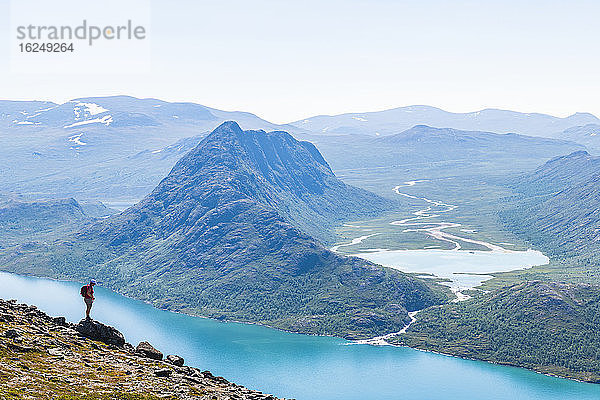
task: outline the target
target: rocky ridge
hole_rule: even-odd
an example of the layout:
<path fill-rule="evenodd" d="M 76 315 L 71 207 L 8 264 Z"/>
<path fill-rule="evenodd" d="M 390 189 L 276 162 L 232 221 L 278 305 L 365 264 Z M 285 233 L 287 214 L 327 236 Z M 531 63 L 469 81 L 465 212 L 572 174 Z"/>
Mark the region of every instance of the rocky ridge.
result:
<path fill-rule="evenodd" d="M 169 355 L 163 360 L 163 354 L 147 342 L 142 342 L 135 348 L 125 340 L 122 334 L 114 328 L 92 320 L 83 320 L 76 324 L 68 323 L 64 317 L 51 317 L 33 306 L 0 299 L 0 399 L 134 399 L 138 400 L 167 399 L 256 400 L 276 400 L 274 396 L 251 390 L 227 381 L 224 377 L 213 376 L 210 372 L 184 365 L 184 359 L 175 355 Z"/>

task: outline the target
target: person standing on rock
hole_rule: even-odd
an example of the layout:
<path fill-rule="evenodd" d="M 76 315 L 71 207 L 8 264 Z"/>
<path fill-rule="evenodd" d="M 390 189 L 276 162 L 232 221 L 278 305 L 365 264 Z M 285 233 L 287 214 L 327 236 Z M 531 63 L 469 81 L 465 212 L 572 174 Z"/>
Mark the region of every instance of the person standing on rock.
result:
<path fill-rule="evenodd" d="M 91 319 L 90 314 L 91 309 L 94 301 L 95 300 L 93 287 L 95 286 L 97 282 L 93 279 L 91 279 L 88 285 L 83 286 L 81 289 L 81 295 L 83 296 L 85 304 L 86 304 L 86 319 L 89 320 Z"/>

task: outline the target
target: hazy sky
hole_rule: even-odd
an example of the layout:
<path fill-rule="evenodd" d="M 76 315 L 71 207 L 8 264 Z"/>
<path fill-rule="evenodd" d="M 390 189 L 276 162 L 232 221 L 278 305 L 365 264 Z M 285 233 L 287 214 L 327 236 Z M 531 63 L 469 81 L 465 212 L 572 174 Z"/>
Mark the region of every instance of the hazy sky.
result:
<path fill-rule="evenodd" d="M 11 62 L 12 31 L 9 1 L 0 1 L 0 86 L 0 98 L 63 101 L 77 97 L 120 94 L 158 98 L 170 101 L 192 101 L 220 109 L 249 111 L 274 122 L 287 122 L 314 115 L 377 110 L 415 104 L 427 104 L 458 112 L 494 107 L 566 116 L 578 111 L 588 111 L 600 116 L 600 23 L 600 1 L 436 1 L 432 0 L 398 1 L 326 1 L 252 1 L 149 0 L 146 9 L 136 6 L 140 13 L 149 13 L 148 40 L 150 56 L 139 73 L 101 73 L 85 70 L 75 73 L 47 73 L 51 64 L 38 63 L 36 72 L 20 73 Z M 68 7 L 61 8 L 61 1 L 40 0 L 40 4 L 49 3 L 65 17 L 81 18 Z M 106 10 L 118 19 L 136 19 L 135 11 L 123 12 L 116 8 Z M 115 65 L 128 65 L 127 54 L 118 51 L 110 61 Z M 33 6 L 30 11 L 33 22 L 39 9 Z M 95 11 L 85 17 L 93 23 Z"/>

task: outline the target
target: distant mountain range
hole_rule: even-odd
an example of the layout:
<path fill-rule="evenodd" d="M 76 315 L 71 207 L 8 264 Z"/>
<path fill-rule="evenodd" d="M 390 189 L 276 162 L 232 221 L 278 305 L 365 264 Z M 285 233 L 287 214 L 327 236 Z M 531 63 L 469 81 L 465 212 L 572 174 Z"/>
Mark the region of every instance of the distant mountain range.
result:
<path fill-rule="evenodd" d="M 555 138 L 573 141 L 585 145 L 589 150 L 594 152 L 594 154 L 600 154 L 600 124 L 594 123 L 581 126 L 576 126 L 569 128 L 554 136 Z"/>
<path fill-rule="evenodd" d="M 5 127 L 14 128 L 60 128 L 75 131 L 82 128 L 99 127 L 103 126 L 116 128 L 137 127 L 153 127 L 163 125 L 193 125 L 196 130 L 211 130 L 225 120 L 236 120 L 251 128 L 273 129 L 278 126 L 262 119 L 253 114 L 245 112 L 232 112 L 219 110 L 194 103 L 178 102 L 167 102 L 152 98 L 142 99 L 126 96 L 110 96 L 108 97 L 92 97 L 75 99 L 62 104 L 34 101 L 0 101 L 0 120 Z"/>
<path fill-rule="evenodd" d="M 178 141 L 195 136 L 204 136 L 225 120 L 236 120 L 248 128 L 273 130 L 283 128 L 249 113 L 223 111 L 192 103 L 171 103 L 155 99 L 139 99 L 127 96 L 105 97 L 76 99 L 62 104 L 42 102 L 0 101 L 0 137 L 2 141 L 0 148 L 0 192 L 16 192 L 30 194 L 39 198 L 53 198 L 72 197 L 89 200 L 106 200 L 131 204 L 146 195 L 167 173 L 184 152 L 170 153 L 170 158 L 159 152 Z M 143 151 L 156 156 L 150 159 L 136 158 Z"/>
<path fill-rule="evenodd" d="M 169 175 L 142 201 L 120 214 L 101 220 L 64 239 L 50 243 L 33 243 L 9 249 L 1 261 L 9 270 L 82 280 L 93 275 L 110 288 L 168 309 L 218 318 L 257 322 L 276 327 L 306 333 L 333 334 L 349 337 L 366 337 L 401 329 L 409 320 L 407 312 L 441 302 L 444 296 L 435 292 L 423 281 L 360 259 L 340 256 L 328 250 L 304 231 L 322 232 L 346 218 L 378 213 L 390 206 L 389 202 L 368 192 L 345 185 L 334 176 L 324 159 L 311 143 L 297 141 L 285 132 L 242 131 L 236 123 L 229 122 L 221 125 L 175 165 Z"/>
<path fill-rule="evenodd" d="M 393 135 L 417 125 L 427 125 L 439 128 L 453 128 L 462 130 L 481 131 L 500 133 L 517 133 L 525 135 L 550 137 L 569 128 L 591 124 L 599 124 L 600 120 L 592 114 L 586 113 L 577 113 L 567 117 L 561 118 L 539 113 L 523 113 L 505 110 L 489 109 L 467 113 L 452 113 L 434 107 L 422 105 L 415 105 L 382 111 L 359 113 L 352 113 L 329 116 L 325 115 L 312 117 L 290 123 L 294 126 L 314 133 L 331 134 L 356 134 L 378 136 Z"/>
<path fill-rule="evenodd" d="M 370 187 L 368 181 L 379 182 L 384 178 L 387 183 L 384 188 L 388 193 L 398 181 L 398 171 L 404 171 L 410 177 L 434 177 L 442 174 L 460 177 L 470 175 L 503 176 L 522 173 L 533 169 L 551 158 L 584 149 L 584 146 L 570 141 L 513 134 L 504 134 L 476 131 L 466 131 L 450 128 L 438 128 L 422 125 L 418 125 L 396 134 L 384 137 L 372 137 L 360 135 L 337 136 L 333 137 L 319 136 L 311 139 L 339 175 L 360 175 L 365 183 L 360 186 L 381 194 L 376 187 Z"/>
<path fill-rule="evenodd" d="M 412 162 L 435 162 L 460 159 L 472 161 L 483 160 L 489 163 L 504 162 L 508 159 L 514 159 L 512 167 L 516 167 L 522 161 L 545 160 L 555 155 L 563 154 L 584 146 L 567 141 L 521 135 L 512 133 L 502 134 L 480 131 L 467 131 L 450 128 L 436 128 L 424 125 L 417 125 L 403 132 L 385 137 L 373 139 L 371 150 L 374 154 L 373 159 L 384 160 L 387 153 L 391 155 L 390 163 L 406 160 Z M 526 165 L 521 165 L 517 168 L 527 169 Z M 375 153 L 380 153 L 376 158 Z"/>
<path fill-rule="evenodd" d="M 77 98 L 62 104 L 34 101 L 0 101 L 0 171 L 0 192 L 17 192 L 39 199 L 74 197 L 79 200 L 101 201 L 121 209 L 138 201 L 152 190 L 180 158 L 212 130 L 225 120 L 235 120 L 248 129 L 286 130 L 299 139 L 312 141 L 326 157 L 333 169 L 360 168 L 376 165 L 390 165 L 390 157 L 380 158 L 375 150 L 387 151 L 385 142 L 371 142 L 375 134 L 397 136 L 419 124 L 462 131 L 465 142 L 455 142 L 438 134 L 429 139 L 421 138 L 420 148 L 430 145 L 421 156 L 401 154 L 400 149 L 389 155 L 412 161 L 433 159 L 435 153 L 443 153 L 439 146 L 457 146 L 447 149 L 455 155 L 468 144 L 469 135 L 476 137 L 471 144 L 472 150 L 482 153 L 489 150 L 484 139 L 480 151 L 475 148 L 479 131 L 502 132 L 513 131 L 521 134 L 540 135 L 582 143 L 590 149 L 600 148 L 595 135 L 599 120 L 588 114 L 576 114 L 567 118 L 558 118 L 541 114 L 525 114 L 506 111 L 485 110 L 479 113 L 453 114 L 432 107 L 415 106 L 374 113 L 309 118 L 307 123 L 276 125 L 247 112 L 228 112 L 192 103 L 172 103 L 154 99 L 142 99 L 126 96 Z M 544 142 L 547 148 L 554 147 L 562 152 L 549 151 L 537 164 L 557 155 L 564 154 L 583 148 L 556 143 Z M 342 121 L 335 126 L 321 127 L 317 121 Z M 495 143 L 512 141 L 509 136 L 499 136 Z M 435 133 L 420 126 L 421 135 Z M 531 141 L 533 147 L 539 147 L 539 142 Z M 495 145 L 499 151 L 505 145 Z M 382 123 L 386 129 L 379 129 Z"/>

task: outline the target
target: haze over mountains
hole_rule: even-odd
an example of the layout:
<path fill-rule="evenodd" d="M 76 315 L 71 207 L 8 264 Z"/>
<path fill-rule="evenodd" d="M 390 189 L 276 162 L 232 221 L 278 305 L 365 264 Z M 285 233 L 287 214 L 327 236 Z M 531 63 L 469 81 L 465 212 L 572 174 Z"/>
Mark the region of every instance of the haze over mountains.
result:
<path fill-rule="evenodd" d="M 367 189 L 382 195 L 393 195 L 392 188 L 406 180 L 428 178 L 451 178 L 466 182 L 486 181 L 512 174 L 521 174 L 525 171 L 532 170 L 551 158 L 584 149 L 583 145 L 568 141 L 514 134 L 501 134 L 477 131 L 465 131 L 449 128 L 435 128 L 423 125 L 418 125 L 398 134 L 382 137 L 371 137 L 363 135 L 336 136 L 335 138 L 315 137 L 313 141 L 336 172 L 350 183 Z"/>
<path fill-rule="evenodd" d="M 0 149 L 0 192 L 17 192 L 38 199 L 74 197 L 80 200 L 105 201 L 121 209 L 136 202 L 153 189 L 179 159 L 213 129 L 225 120 L 235 120 L 247 129 L 284 130 L 298 138 L 315 142 L 334 170 L 381 164 L 377 157 L 368 156 L 366 146 L 381 147 L 382 143 L 369 141 L 375 134 L 396 136 L 418 124 L 465 131 L 467 136 L 478 137 L 477 131 L 510 132 L 526 135 L 538 135 L 577 142 L 592 150 L 600 148 L 600 136 L 596 137 L 596 129 L 600 124 L 597 117 L 580 112 L 564 119 L 541 114 L 526 114 L 509 111 L 489 110 L 474 113 L 456 114 L 426 106 L 413 106 L 372 113 L 314 117 L 288 125 L 273 124 L 250 113 L 224 111 L 192 103 L 170 103 L 155 99 L 139 99 L 127 96 L 82 98 L 61 104 L 33 101 L 0 101 L 0 135 L 2 142 Z M 436 150 L 453 143 L 437 134 L 428 140 L 438 141 Z M 561 144 L 557 142 L 557 152 L 550 151 L 547 158 L 581 149 L 574 146 L 564 151 L 560 150 Z M 436 157 L 429 146 L 416 160 Z M 429 133 L 439 132 L 432 128 Z M 458 143 L 463 147 L 469 143 Z"/>
<path fill-rule="evenodd" d="M 134 202 L 149 192 L 167 173 L 174 164 L 184 153 L 179 152 L 171 158 L 159 153 L 162 149 L 182 139 L 198 135 L 205 135 L 225 120 L 236 120 L 249 128 L 273 130 L 279 127 L 249 113 L 239 112 L 227 112 L 191 103 L 170 103 L 154 99 L 138 99 L 127 96 L 78 99 L 61 104 L 45 102 L 24 102 L 0 101 L 0 135 L 2 142 L 0 150 L 0 168 L 5 172 L 0 175 L 0 192 L 12 191 L 31 194 L 37 198 L 71 197 Z M 139 152 L 149 152 L 156 155 L 151 160 L 134 158 Z"/>
<path fill-rule="evenodd" d="M 588 113 L 577 113 L 565 118 L 561 118 L 539 113 L 523 113 L 505 110 L 489 109 L 467 113 L 452 113 L 434 107 L 422 105 L 416 105 L 375 112 L 357 113 L 352 113 L 330 116 L 325 115 L 312 117 L 291 123 L 291 125 L 316 133 L 331 134 L 361 134 L 379 136 L 393 135 L 417 125 L 427 125 L 439 128 L 451 128 L 474 131 L 485 131 L 499 133 L 516 133 L 534 136 L 547 136 L 572 127 L 600 123 L 599 119 Z"/>
<path fill-rule="evenodd" d="M 508 130 L 530 135 L 548 131 L 547 136 L 577 141 L 593 149 L 596 141 L 594 127 L 598 119 L 588 114 L 579 114 L 563 119 L 545 115 L 486 110 L 480 113 L 454 114 L 430 107 L 415 106 L 369 114 L 367 119 L 352 114 L 329 117 L 316 117 L 315 121 L 332 119 L 341 121 L 334 130 L 323 134 L 321 127 L 311 123 L 282 126 L 271 123 L 249 113 L 223 111 L 193 103 L 171 103 L 153 99 L 141 99 L 125 96 L 113 96 L 76 99 L 62 104 L 46 102 L 0 101 L 0 135 L 2 142 L 0 149 L 0 192 L 16 192 L 37 199 L 74 197 L 79 200 L 102 201 L 121 209 L 136 202 L 151 191 L 179 159 L 213 129 L 225 120 L 236 120 L 248 129 L 287 130 L 296 137 L 314 142 L 335 170 L 397 164 L 399 158 L 411 163 L 427 161 L 448 153 L 445 148 L 465 159 L 473 158 L 472 152 L 501 151 L 507 143 L 513 143 L 520 155 L 528 148 L 546 150 L 529 158 L 538 165 L 550 158 L 584 148 L 562 142 L 541 142 L 506 136 L 490 140 L 491 135 L 476 131 L 489 126 L 489 131 Z M 398 143 L 370 141 L 382 123 L 388 124 L 385 133 L 397 137 Z M 423 127 L 411 129 L 416 123 L 454 129 L 454 133 Z M 403 141 L 407 147 L 411 136 L 416 146 L 406 155 L 400 151 Z M 375 150 L 388 153 L 381 158 L 373 155 Z M 458 134 L 463 126 L 472 130 Z M 401 136 L 406 127 L 407 133 L 402 141 Z M 568 133 L 562 134 L 564 128 L 569 128 Z M 417 141 L 416 130 L 422 137 Z"/>

